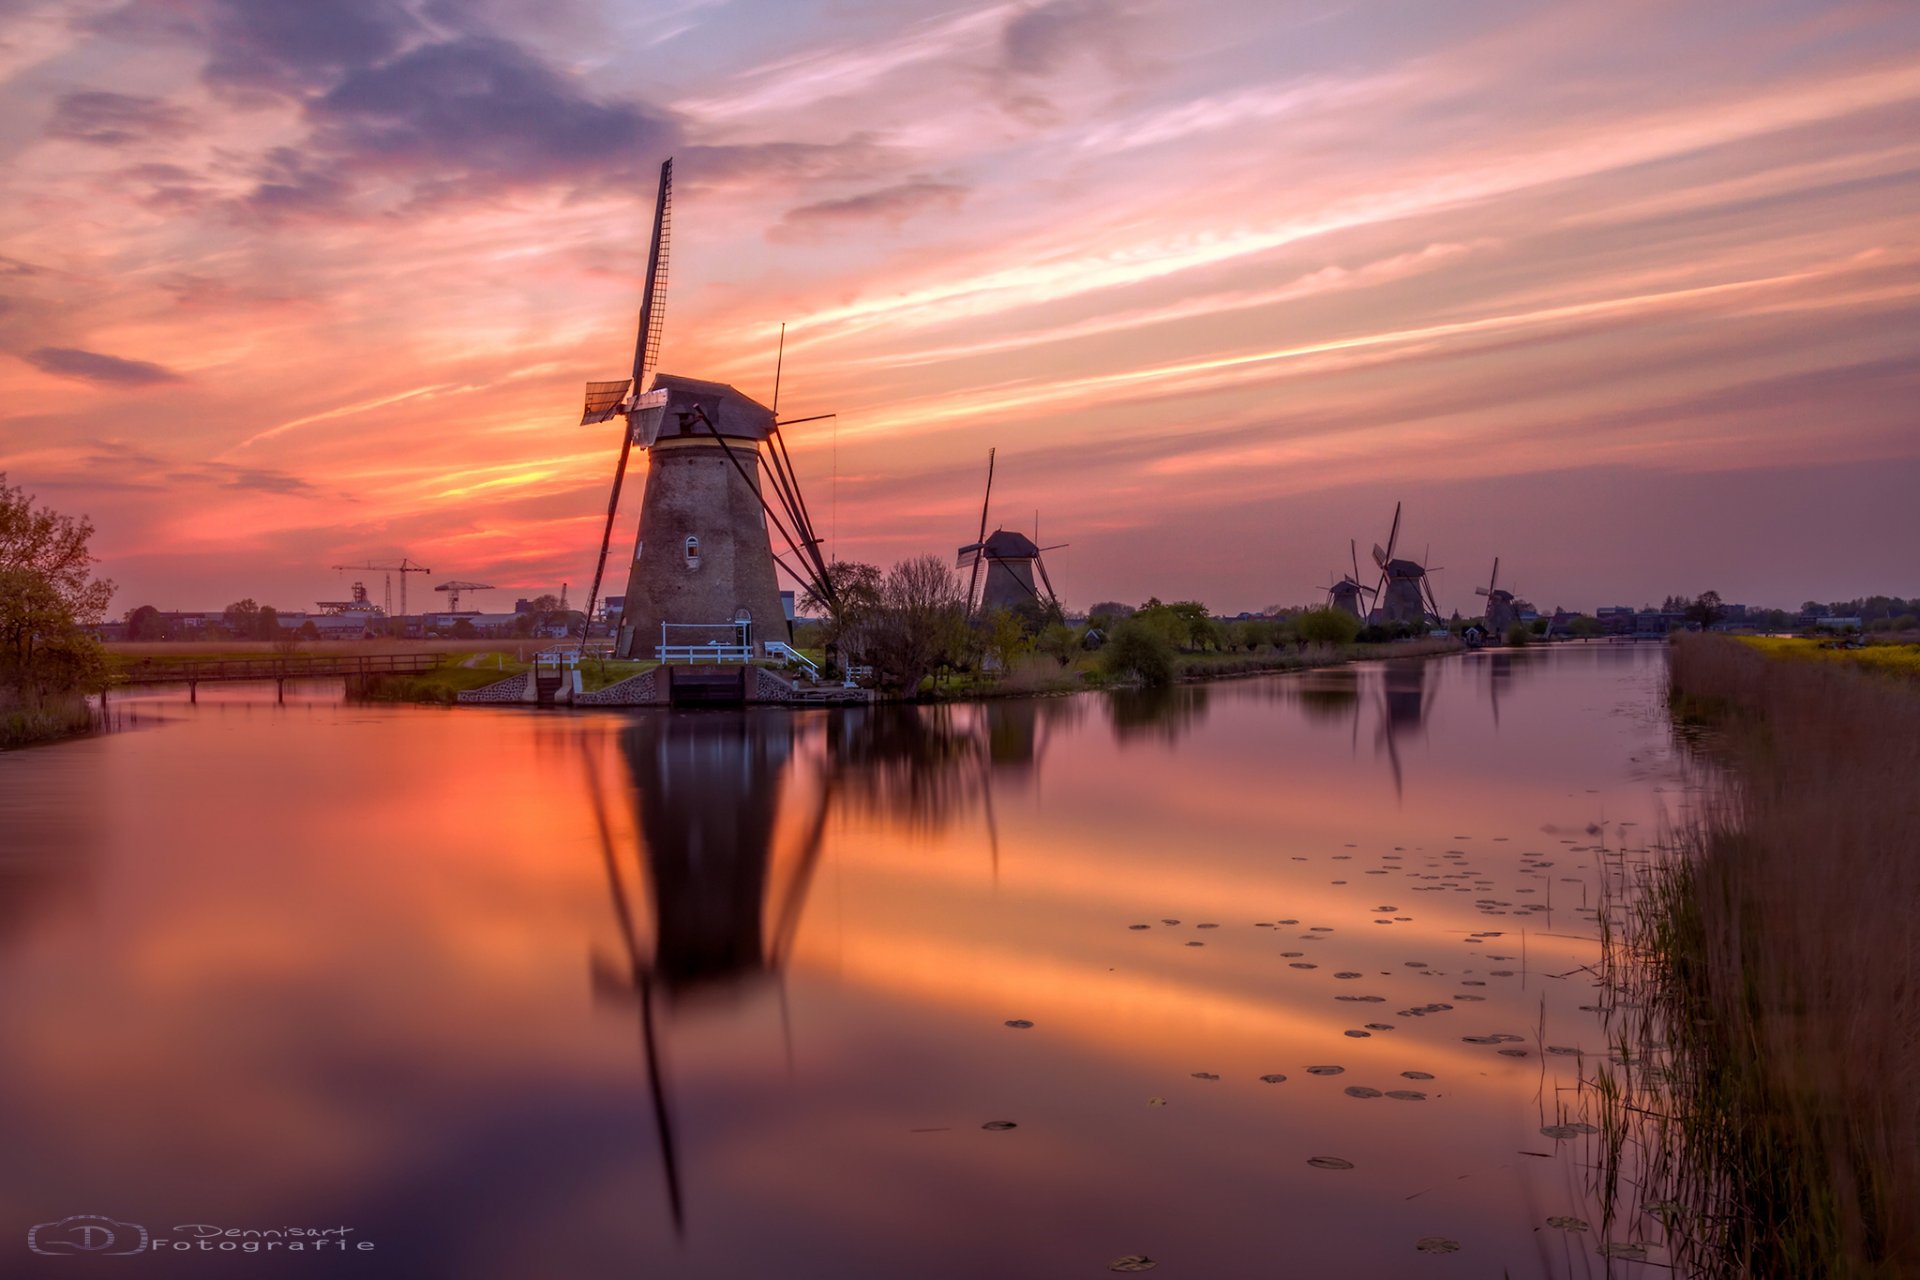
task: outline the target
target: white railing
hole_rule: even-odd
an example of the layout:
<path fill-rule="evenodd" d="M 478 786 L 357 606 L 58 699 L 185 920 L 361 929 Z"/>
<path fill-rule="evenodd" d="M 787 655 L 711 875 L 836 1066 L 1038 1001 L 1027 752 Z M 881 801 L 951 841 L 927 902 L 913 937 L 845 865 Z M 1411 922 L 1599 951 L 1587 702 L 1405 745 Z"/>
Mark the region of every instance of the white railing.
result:
<path fill-rule="evenodd" d="M 854 664 L 849 664 L 846 668 L 842 687 L 851 688 L 858 687 L 858 680 L 871 680 L 873 676 L 873 669 L 870 665 Z"/>
<path fill-rule="evenodd" d="M 663 664 L 681 660 L 696 664 L 702 662 L 750 662 L 754 655 L 752 645 L 728 645 L 715 642 L 699 645 L 661 645 L 656 647 L 656 656 Z"/>
<path fill-rule="evenodd" d="M 769 656 L 786 658 L 805 669 L 811 679 L 818 681 L 820 674 L 818 666 L 801 653 L 784 642 L 769 641 L 764 644 Z"/>

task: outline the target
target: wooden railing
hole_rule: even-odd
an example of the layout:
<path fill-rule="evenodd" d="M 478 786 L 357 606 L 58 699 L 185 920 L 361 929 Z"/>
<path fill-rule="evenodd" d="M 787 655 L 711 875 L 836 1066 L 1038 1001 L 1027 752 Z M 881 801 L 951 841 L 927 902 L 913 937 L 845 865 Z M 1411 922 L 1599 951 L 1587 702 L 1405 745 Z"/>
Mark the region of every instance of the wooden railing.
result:
<path fill-rule="evenodd" d="M 221 659 L 156 661 L 150 658 L 126 663 L 112 678 L 117 685 L 187 684 L 218 682 L 340 678 L 392 674 L 418 674 L 434 670 L 444 662 L 445 655 L 424 653 L 368 655 L 302 655 Z"/>

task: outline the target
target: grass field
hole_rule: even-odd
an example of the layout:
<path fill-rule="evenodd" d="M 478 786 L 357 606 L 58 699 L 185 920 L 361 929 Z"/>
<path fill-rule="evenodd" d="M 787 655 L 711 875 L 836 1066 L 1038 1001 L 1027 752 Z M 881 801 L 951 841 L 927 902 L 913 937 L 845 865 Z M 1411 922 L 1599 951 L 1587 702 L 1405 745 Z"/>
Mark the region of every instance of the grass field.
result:
<path fill-rule="evenodd" d="M 1920 643 L 1897 641 L 1870 643 L 1863 648 L 1851 649 L 1833 647 L 1831 643 L 1804 637 L 1741 637 L 1740 642 L 1771 657 L 1813 661 L 1847 663 L 1871 670 L 1920 679 Z"/>

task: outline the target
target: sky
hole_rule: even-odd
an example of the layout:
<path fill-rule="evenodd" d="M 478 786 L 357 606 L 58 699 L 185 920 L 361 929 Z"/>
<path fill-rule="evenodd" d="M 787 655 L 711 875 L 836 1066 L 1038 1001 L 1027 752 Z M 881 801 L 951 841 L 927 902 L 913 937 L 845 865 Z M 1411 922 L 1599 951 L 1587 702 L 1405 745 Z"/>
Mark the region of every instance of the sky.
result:
<path fill-rule="evenodd" d="M 1470 613 L 1490 570 L 1539 607 L 1637 604 L 1705 590 L 1760 605 L 1920 589 L 1920 10 L 1911 0 L 1596 0 L 1579 6 L 1499 0 L 1066 0 L 954 5 L 903 0 L 68 0 L 0 0 L 0 471 L 53 507 L 90 516 L 115 607 L 216 608 L 244 596 L 291 610 L 343 595 L 340 563 L 412 558 L 434 574 L 496 584 L 468 607 L 509 608 L 515 594 L 588 589 L 620 426 L 577 426 L 582 383 L 627 372 L 659 162 L 674 157 L 673 239 L 661 368 L 771 399 L 782 323 L 781 416 L 838 415 L 790 428 L 789 448 L 831 555 L 882 564 L 973 540 L 990 447 L 998 450 L 991 523 L 1033 532 L 1066 604 L 1193 597 L 1224 613 L 1312 601 L 1403 512 L 1400 552 L 1427 558 L 1440 605 Z M 615 543 L 630 550 L 641 488 L 631 476 Z"/>

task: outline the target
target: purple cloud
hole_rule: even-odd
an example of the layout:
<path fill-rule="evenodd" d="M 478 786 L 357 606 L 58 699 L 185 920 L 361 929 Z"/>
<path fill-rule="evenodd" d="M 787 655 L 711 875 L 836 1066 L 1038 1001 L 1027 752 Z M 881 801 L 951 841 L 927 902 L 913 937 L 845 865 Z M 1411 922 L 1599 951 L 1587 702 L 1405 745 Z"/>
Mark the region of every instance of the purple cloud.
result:
<path fill-rule="evenodd" d="M 135 387 L 182 382 L 182 376 L 158 364 L 73 348 L 43 347 L 27 352 L 22 358 L 35 367 L 49 374 L 108 386 Z"/>

